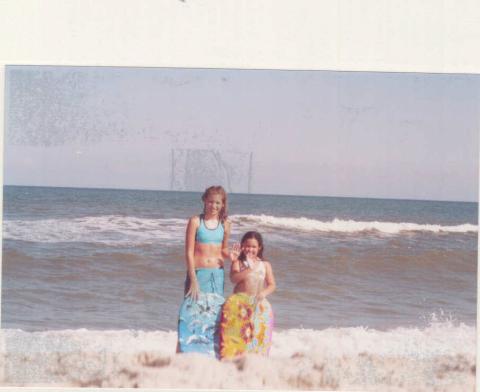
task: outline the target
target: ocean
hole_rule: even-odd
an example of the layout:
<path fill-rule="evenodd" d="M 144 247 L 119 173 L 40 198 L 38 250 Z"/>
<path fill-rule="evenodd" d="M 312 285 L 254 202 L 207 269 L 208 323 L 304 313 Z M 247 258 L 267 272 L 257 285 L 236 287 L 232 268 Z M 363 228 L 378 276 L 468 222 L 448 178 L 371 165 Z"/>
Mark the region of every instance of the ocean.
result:
<path fill-rule="evenodd" d="M 261 384 L 277 388 L 335 388 L 382 385 L 398 387 L 402 373 L 395 379 L 366 374 L 359 360 L 385 372 L 398 367 L 383 359 L 387 355 L 405 362 L 405 367 L 424 373 L 426 386 L 469 385 L 475 366 L 478 223 L 477 203 L 270 195 L 230 194 L 228 198 L 228 215 L 232 222 L 231 243 L 238 242 L 245 231 L 256 230 L 263 235 L 265 243 L 264 258 L 271 262 L 278 288 L 269 298 L 275 314 L 274 344 L 270 361 L 287 361 L 274 367 L 280 374 L 275 384 Z M 53 347 L 71 347 L 70 352 L 87 354 L 78 347 L 91 344 L 88 353 L 130 353 L 134 345 L 138 366 L 151 369 L 138 363 L 141 350 L 150 350 L 168 359 L 169 380 L 175 380 L 175 366 L 182 367 L 181 359 L 174 355 L 178 312 L 182 300 L 185 275 L 184 240 L 187 218 L 202 211 L 201 193 L 185 192 L 4 186 L 1 332 L 7 339 L 6 352 L 22 354 L 26 340 L 40 345 L 36 352 L 44 352 Z M 19 372 L 12 359 L 3 384 L 22 385 L 49 381 L 52 375 L 45 370 Z M 124 386 L 104 377 L 99 385 L 66 374 L 51 381 L 65 385 Z M 292 363 L 309 359 L 312 370 L 305 370 L 307 381 L 292 377 L 280 380 Z M 174 385 L 200 387 L 248 387 L 223 380 L 223 384 L 202 384 L 203 377 L 194 385 L 179 381 Z M 136 383 L 141 386 L 173 386 L 152 381 L 152 376 Z M 456 373 L 444 364 L 451 360 L 458 369 L 460 357 L 466 368 Z M 226 278 L 225 294 L 232 293 L 232 286 Z M 347 363 L 334 365 L 334 357 Z M 359 369 L 357 375 L 352 369 L 353 361 Z M 435 373 L 435 363 L 443 371 Z M 317 359 L 326 361 L 322 368 Z M 313 375 L 321 369 L 322 377 Z M 350 368 L 348 375 L 340 370 Z M 256 359 L 248 359 L 253 367 Z M 376 360 L 384 365 L 373 366 Z M 251 387 L 259 387 L 253 380 Z"/>

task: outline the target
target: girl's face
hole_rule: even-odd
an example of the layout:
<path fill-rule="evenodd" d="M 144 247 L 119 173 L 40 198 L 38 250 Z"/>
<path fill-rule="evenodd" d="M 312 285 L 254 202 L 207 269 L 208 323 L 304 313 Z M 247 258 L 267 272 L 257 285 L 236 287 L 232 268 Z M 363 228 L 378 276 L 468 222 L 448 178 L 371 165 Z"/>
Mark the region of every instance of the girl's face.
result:
<path fill-rule="evenodd" d="M 205 214 L 218 216 L 220 212 L 224 205 L 223 203 L 222 196 L 219 194 L 210 194 L 206 199 L 204 203 L 204 206 Z"/>
<path fill-rule="evenodd" d="M 255 259 L 257 256 L 261 248 L 258 242 L 255 238 L 252 238 L 245 240 L 242 245 L 242 250 L 247 257 Z"/>

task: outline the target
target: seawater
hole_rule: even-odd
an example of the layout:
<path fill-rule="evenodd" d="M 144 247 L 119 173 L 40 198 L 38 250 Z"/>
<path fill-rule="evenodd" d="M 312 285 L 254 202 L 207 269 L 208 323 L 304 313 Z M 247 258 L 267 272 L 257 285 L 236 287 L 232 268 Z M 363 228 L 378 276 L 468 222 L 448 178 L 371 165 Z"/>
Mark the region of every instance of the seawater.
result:
<path fill-rule="evenodd" d="M 277 332 L 299 328 L 318 330 L 346 328 L 371 328 L 385 331 L 401 328 L 428 328 L 433 321 L 475 327 L 476 313 L 478 213 L 477 203 L 233 194 L 228 199 L 228 212 L 233 224 L 231 243 L 238 241 L 247 230 L 259 230 L 265 239 L 265 259 L 272 263 L 278 288 L 269 299 L 274 309 Z M 4 186 L 2 283 L 2 328 L 34 332 L 70 329 L 168 331 L 176 330 L 178 310 L 182 299 L 185 274 L 184 245 L 185 228 L 188 217 L 202 212 L 201 193 L 156 191 L 55 188 Z M 227 278 L 226 293 L 233 291 Z"/>

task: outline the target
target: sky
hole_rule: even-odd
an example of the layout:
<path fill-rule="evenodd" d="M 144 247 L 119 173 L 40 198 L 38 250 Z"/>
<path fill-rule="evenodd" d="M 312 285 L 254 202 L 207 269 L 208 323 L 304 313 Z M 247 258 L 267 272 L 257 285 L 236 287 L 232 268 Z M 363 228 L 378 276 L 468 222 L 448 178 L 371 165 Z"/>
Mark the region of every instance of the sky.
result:
<path fill-rule="evenodd" d="M 212 183 L 220 183 L 233 192 L 251 193 L 470 201 L 478 201 L 478 182 L 480 107 L 480 75 L 314 71 L 246 70 L 155 68 L 8 66 L 6 74 L 4 160 L 4 181 L 6 185 L 26 185 L 175 190 L 200 190 Z"/>

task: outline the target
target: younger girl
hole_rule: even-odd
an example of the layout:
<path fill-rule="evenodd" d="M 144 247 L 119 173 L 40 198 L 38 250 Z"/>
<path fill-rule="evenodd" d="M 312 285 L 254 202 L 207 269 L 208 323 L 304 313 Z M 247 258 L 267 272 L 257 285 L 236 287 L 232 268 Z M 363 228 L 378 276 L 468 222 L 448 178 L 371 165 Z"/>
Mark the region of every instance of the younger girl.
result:
<path fill-rule="evenodd" d="M 217 332 L 222 305 L 224 301 L 224 257 L 228 257 L 228 240 L 230 232 L 230 223 L 227 219 L 227 196 L 225 190 L 220 186 L 213 186 L 206 189 L 202 197 L 204 204 L 203 213 L 190 218 L 186 230 L 186 241 L 185 245 L 187 272 L 184 291 L 185 297 L 180 309 L 178 328 L 178 337 L 177 352 L 197 352 L 218 356 L 218 337 Z"/>
<path fill-rule="evenodd" d="M 276 285 L 271 265 L 268 261 L 263 260 L 264 245 L 262 236 L 256 231 L 250 231 L 243 236 L 240 245 L 235 244 L 230 255 L 232 262 L 230 274 L 231 281 L 235 284 L 234 293 L 224 304 L 222 315 L 220 339 L 221 343 L 220 354 L 222 358 L 230 358 L 247 353 L 259 353 L 267 355 L 270 349 L 273 326 L 273 313 L 270 303 L 265 299 L 268 295 L 275 291 Z"/>

